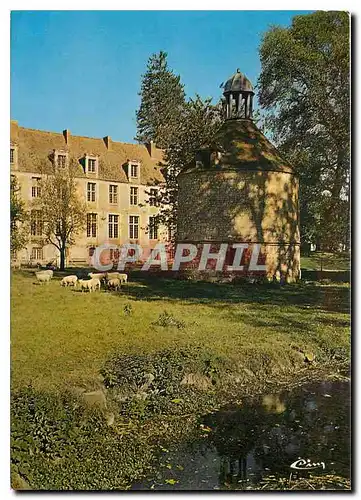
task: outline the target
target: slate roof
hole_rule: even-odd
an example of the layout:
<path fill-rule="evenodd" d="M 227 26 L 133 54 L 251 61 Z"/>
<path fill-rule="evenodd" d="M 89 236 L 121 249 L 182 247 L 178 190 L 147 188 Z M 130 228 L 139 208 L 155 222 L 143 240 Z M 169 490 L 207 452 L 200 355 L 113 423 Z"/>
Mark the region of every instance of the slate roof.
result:
<path fill-rule="evenodd" d="M 214 144 L 208 149 L 209 153 L 216 152 L 220 153 L 219 158 L 215 160 L 216 156 L 213 154 L 210 155 L 211 161 L 209 167 L 203 163 L 194 161 L 191 165 L 179 174 L 179 175 L 200 170 L 215 170 L 276 171 L 294 173 L 293 168 L 280 154 L 276 147 L 272 144 L 258 128 L 252 120 L 248 119 L 229 119 L 222 124 L 218 132 Z"/>
<path fill-rule="evenodd" d="M 110 149 L 107 148 L 105 139 L 99 138 L 93 138 L 69 135 L 68 145 L 64 133 L 60 133 L 37 130 L 18 126 L 17 121 L 11 121 L 10 139 L 13 144 L 17 145 L 18 159 L 18 171 L 22 172 L 37 173 L 51 172 L 53 167 L 51 157 L 55 150 L 68 152 L 69 160 L 75 159 L 78 165 L 76 173 L 77 177 L 86 177 L 81 163 L 86 155 L 94 155 L 98 157 L 98 174 L 97 179 L 128 183 L 126 164 L 130 161 L 140 162 L 140 184 L 157 184 L 164 181 L 161 171 L 163 154 L 162 150 L 152 147 L 152 158 L 147 146 L 139 144 L 133 144 L 117 142 L 110 140 Z"/>

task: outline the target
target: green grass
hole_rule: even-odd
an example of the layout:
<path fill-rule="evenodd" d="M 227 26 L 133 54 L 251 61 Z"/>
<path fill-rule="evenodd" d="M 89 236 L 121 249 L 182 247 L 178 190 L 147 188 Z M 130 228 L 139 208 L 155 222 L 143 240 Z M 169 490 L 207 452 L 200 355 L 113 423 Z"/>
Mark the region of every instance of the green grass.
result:
<path fill-rule="evenodd" d="M 301 256 L 301 269 L 312 270 L 338 271 L 349 270 L 350 268 L 350 255 L 346 253 L 342 253 L 338 254 L 323 252 L 314 252 L 309 256 Z"/>
<path fill-rule="evenodd" d="M 47 285 L 34 284 L 33 273 L 15 270 L 12 274 L 11 297 L 11 333 L 12 387 L 19 388 L 30 383 L 36 388 L 49 390 L 80 386 L 90 388 L 99 385 L 99 372 L 108 356 L 115 351 L 122 353 L 145 353 L 178 346 L 199 346 L 238 362 L 253 370 L 267 358 L 274 376 L 294 370 L 295 348 L 316 354 L 316 362 L 321 362 L 333 353 L 349 350 L 349 287 L 345 285 L 289 285 L 282 288 L 251 285 L 246 286 L 225 284 L 195 283 L 176 280 L 138 277 L 123 287 L 121 293 L 98 292 L 90 294 L 61 287 L 57 276 Z M 164 311 L 185 324 L 184 328 L 153 325 Z M 125 308 L 131 304 L 131 313 L 126 315 Z"/>

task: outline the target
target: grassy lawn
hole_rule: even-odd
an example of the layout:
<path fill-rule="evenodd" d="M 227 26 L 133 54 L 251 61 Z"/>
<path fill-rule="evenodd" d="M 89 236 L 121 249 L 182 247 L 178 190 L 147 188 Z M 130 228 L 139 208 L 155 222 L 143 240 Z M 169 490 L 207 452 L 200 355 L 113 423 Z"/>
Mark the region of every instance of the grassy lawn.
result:
<path fill-rule="evenodd" d="M 266 359 L 272 368 L 270 376 L 293 371 L 292 361 L 298 353 L 296 349 L 314 353 L 317 361 L 324 361 L 330 353 L 349 349 L 349 287 L 345 285 L 289 285 L 283 288 L 274 288 L 254 285 L 242 286 L 238 285 L 199 283 L 140 277 L 132 279 L 119 293 L 102 291 L 91 294 L 61 287 L 57 276 L 47 285 L 36 285 L 31 272 L 17 271 L 12 273 L 11 296 L 11 335 L 12 381 L 13 389 L 30 383 L 38 389 L 60 389 L 72 386 L 95 388 L 99 385 L 99 371 L 107 357 L 115 351 L 122 353 L 145 353 L 178 346 L 201 346 L 242 364 L 252 370 Z M 181 329 L 174 326 L 157 326 L 153 324 L 164 311 L 185 324 Z M 131 313 L 125 314 L 130 305 Z"/>
<path fill-rule="evenodd" d="M 301 268 L 308 270 L 321 270 L 336 271 L 349 270 L 351 264 L 350 260 L 350 256 L 346 253 L 336 254 L 324 252 L 313 252 L 309 257 L 305 256 L 301 256 Z"/>

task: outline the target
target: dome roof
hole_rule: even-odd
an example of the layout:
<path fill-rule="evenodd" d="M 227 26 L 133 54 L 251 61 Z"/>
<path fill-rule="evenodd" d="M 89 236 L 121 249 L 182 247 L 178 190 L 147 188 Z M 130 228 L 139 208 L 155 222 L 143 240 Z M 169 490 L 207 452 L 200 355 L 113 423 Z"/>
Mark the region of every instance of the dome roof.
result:
<path fill-rule="evenodd" d="M 233 75 L 222 85 L 224 89 L 224 93 L 235 91 L 241 92 L 239 91 L 253 92 L 253 87 L 251 83 L 246 76 L 241 73 L 239 69 L 237 69 L 236 73 Z"/>

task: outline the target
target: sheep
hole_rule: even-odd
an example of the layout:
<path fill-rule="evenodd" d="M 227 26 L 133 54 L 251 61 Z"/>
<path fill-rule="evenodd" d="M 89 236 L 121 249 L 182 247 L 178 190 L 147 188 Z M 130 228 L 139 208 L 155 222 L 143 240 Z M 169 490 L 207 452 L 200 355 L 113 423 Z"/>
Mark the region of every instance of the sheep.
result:
<path fill-rule="evenodd" d="M 89 292 L 95 291 L 98 287 L 100 291 L 101 284 L 99 279 L 93 278 L 89 280 L 78 280 L 78 283 L 82 291 L 85 290 L 89 290 Z"/>
<path fill-rule="evenodd" d="M 76 275 L 71 275 L 64 277 L 61 281 L 61 286 L 75 286 L 78 280 L 78 279 Z"/>
<path fill-rule="evenodd" d="M 126 283 L 127 281 L 127 274 L 123 273 L 116 272 L 106 273 L 106 280 L 108 281 L 114 279 L 119 279 L 120 281 L 120 283 Z"/>
<path fill-rule="evenodd" d="M 93 278 L 89 281 L 92 281 L 93 285 L 91 286 L 93 286 L 93 290 L 96 290 L 98 288 L 100 291 L 101 287 L 101 283 L 100 279 L 94 278 Z"/>
<path fill-rule="evenodd" d="M 39 283 L 39 284 L 46 283 L 50 282 L 51 278 L 51 275 L 47 273 L 41 272 L 36 272 L 35 274 L 36 278 Z"/>
<path fill-rule="evenodd" d="M 94 279 L 105 280 L 106 278 L 106 273 L 88 273 L 88 277 L 92 278 L 90 279 L 96 278 Z"/>
<path fill-rule="evenodd" d="M 51 270 L 42 270 L 40 271 L 36 271 L 35 274 L 45 274 L 50 276 L 50 280 L 53 276 L 53 271 Z"/>
<path fill-rule="evenodd" d="M 92 279 L 88 280 L 85 280 L 79 279 L 77 283 L 80 287 L 80 288 L 83 293 L 83 290 L 89 290 L 89 292 L 92 292 L 93 288 L 93 281 Z"/>
<path fill-rule="evenodd" d="M 108 280 L 107 284 L 109 289 L 119 290 L 119 289 L 121 285 L 120 279 L 116 278 L 114 278 L 109 280 Z"/>

